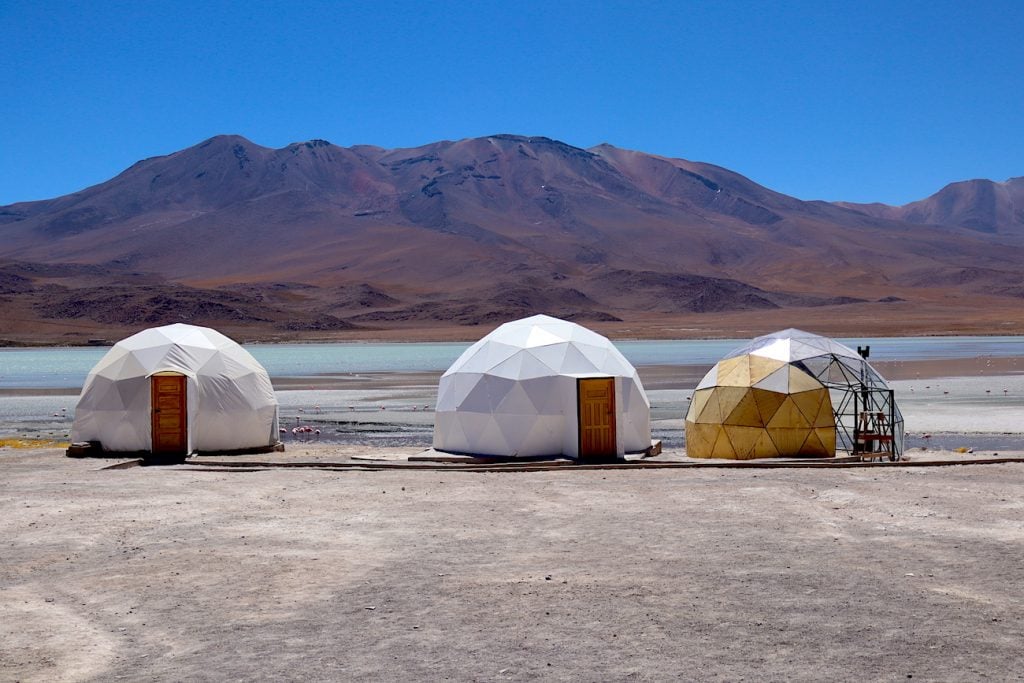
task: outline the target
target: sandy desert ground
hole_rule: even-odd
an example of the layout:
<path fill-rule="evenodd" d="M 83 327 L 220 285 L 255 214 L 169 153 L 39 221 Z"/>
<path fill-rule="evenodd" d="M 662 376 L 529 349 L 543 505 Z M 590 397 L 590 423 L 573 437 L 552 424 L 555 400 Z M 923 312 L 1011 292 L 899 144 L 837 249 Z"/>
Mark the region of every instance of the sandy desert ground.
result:
<path fill-rule="evenodd" d="M 186 466 L 99 470 L 112 461 L 66 459 L 60 451 L 0 451 L 0 681 L 255 680 L 659 681 L 664 680 L 1021 680 L 1024 675 L 1024 590 L 1024 464 L 822 470 L 813 469 L 561 470 L 529 473 L 286 470 L 230 471 Z M 365 452 L 364 447 L 324 445 L 290 450 L 286 458 L 344 459 Z M 375 457 L 399 459 L 408 451 L 377 449 Z"/>

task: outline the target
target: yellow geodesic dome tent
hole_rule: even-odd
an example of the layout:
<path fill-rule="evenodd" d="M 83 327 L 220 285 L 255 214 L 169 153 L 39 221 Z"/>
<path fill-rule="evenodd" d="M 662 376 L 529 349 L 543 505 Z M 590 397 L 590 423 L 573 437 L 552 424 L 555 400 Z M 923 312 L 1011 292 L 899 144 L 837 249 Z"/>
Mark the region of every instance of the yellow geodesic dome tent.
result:
<path fill-rule="evenodd" d="M 799 456 L 832 457 L 839 448 L 855 454 L 884 450 L 892 460 L 899 459 L 903 451 L 904 421 L 889 386 L 858 352 L 828 338 L 792 328 L 757 338 L 730 353 L 707 373 L 695 390 L 686 418 L 687 453 L 690 457 L 744 459 Z"/>
<path fill-rule="evenodd" d="M 836 431 L 829 391 L 821 382 L 793 365 L 776 359 L 746 354 L 719 361 L 694 393 L 686 419 L 687 454 L 692 457 L 710 458 L 747 459 L 787 456 L 809 456 L 826 457 L 835 455 Z"/>

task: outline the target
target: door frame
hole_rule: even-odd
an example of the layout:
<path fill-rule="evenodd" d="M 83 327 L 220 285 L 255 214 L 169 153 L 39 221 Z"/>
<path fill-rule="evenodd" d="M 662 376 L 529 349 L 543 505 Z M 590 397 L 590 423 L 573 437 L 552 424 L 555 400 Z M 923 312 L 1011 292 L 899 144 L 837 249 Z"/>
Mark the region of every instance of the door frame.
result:
<path fill-rule="evenodd" d="M 576 377 L 577 439 L 577 460 L 605 460 L 618 458 L 618 436 L 617 403 L 616 397 L 617 389 L 616 376 L 597 376 L 593 377 Z M 583 441 L 582 406 L 581 395 L 582 383 L 591 380 L 611 381 L 611 411 L 612 453 L 591 455 L 583 453 Z"/>
<path fill-rule="evenodd" d="M 180 372 L 170 371 L 155 372 L 148 376 L 150 384 L 150 453 L 154 455 L 174 456 L 187 455 L 189 450 L 188 388 L 188 376 Z M 157 429 L 156 425 L 158 410 L 155 404 L 157 377 L 178 377 L 182 388 L 181 394 L 182 432 L 181 446 L 180 450 L 158 450 L 156 440 Z"/>

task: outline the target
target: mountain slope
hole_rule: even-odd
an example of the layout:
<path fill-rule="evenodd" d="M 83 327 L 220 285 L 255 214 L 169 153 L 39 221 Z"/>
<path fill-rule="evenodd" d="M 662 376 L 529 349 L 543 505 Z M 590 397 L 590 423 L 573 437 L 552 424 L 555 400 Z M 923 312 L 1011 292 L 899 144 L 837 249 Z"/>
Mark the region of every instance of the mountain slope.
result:
<path fill-rule="evenodd" d="M 601 145 L 585 151 L 548 138 L 497 135 L 393 150 L 367 146 L 343 148 L 318 139 L 271 150 L 237 136 L 219 136 L 174 154 L 142 160 L 108 182 L 56 199 L 0 207 L 0 254 L 17 272 L 25 264 L 78 264 L 99 269 L 113 284 L 142 275 L 154 280 L 147 287 L 230 293 L 242 319 L 256 326 L 296 324 L 340 330 L 345 320 L 361 325 L 477 323 L 540 310 L 594 321 L 733 310 L 761 311 L 957 293 L 1014 296 L 1024 288 L 1019 265 L 1022 261 L 1020 182 L 947 188 L 934 197 L 902 208 L 805 202 L 772 191 L 724 168 Z M 43 296 L 50 311 L 82 311 L 93 320 L 109 319 L 112 305 L 100 291 L 79 297 L 70 285 L 33 277 L 18 287 L 65 286 L 73 307 Z M 195 315 L 212 322 L 235 314 L 199 308 Z M 93 272 L 84 287 L 96 287 L 102 277 Z M 24 301 L 29 292 L 10 294 Z"/>

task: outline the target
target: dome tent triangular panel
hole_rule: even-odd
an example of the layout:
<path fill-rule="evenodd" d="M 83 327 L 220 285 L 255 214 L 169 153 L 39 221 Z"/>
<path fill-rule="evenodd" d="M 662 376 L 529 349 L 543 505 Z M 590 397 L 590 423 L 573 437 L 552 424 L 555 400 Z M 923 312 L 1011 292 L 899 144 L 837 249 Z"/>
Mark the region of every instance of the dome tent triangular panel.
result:
<path fill-rule="evenodd" d="M 689 410 L 694 416 L 694 422 L 700 422 L 703 413 L 712 394 L 712 388 L 703 389 L 698 387 L 692 394 Z"/>
<path fill-rule="evenodd" d="M 461 404 L 464 409 L 470 412 L 489 415 L 497 410 L 511 388 L 516 384 L 515 380 L 486 373 L 482 373 L 482 377 L 476 384 Z"/>
<path fill-rule="evenodd" d="M 545 328 L 545 325 L 536 325 L 531 327 L 526 335 L 526 342 L 524 345 L 528 347 L 536 347 L 557 344 L 566 341 L 566 339 Z"/>
<path fill-rule="evenodd" d="M 523 380 L 546 377 L 552 374 L 553 369 L 536 356 L 536 350 L 528 350 L 527 352 L 518 354 L 515 356 L 521 360 L 518 379 Z"/>
<path fill-rule="evenodd" d="M 524 352 L 530 355 L 537 361 L 550 369 L 550 374 L 560 374 L 564 372 L 565 358 L 568 344 L 565 342 L 557 344 L 539 347 L 524 347 Z"/>
<path fill-rule="evenodd" d="M 125 406 L 122 390 L 115 381 L 106 377 L 96 376 L 93 382 L 95 401 L 97 408 L 105 411 L 112 410 L 123 410 Z M 132 394 L 125 388 L 124 393 Z"/>
<path fill-rule="evenodd" d="M 127 381 L 107 380 L 111 382 L 111 387 L 117 394 L 119 398 L 118 406 L 117 410 L 130 410 L 139 403 L 148 401 L 150 390 L 149 383 L 144 381 Z"/>
<path fill-rule="evenodd" d="M 598 369 L 584 353 L 579 349 L 579 344 L 573 343 L 567 343 L 565 357 L 561 368 L 560 369 L 562 373 L 571 375 L 584 374 L 599 373 Z"/>
<path fill-rule="evenodd" d="M 94 369 L 94 374 L 98 377 L 104 377 L 112 380 L 123 376 L 127 376 L 135 374 L 144 374 L 144 367 L 130 352 L 125 349 L 120 349 L 114 347 L 108 352 L 107 365 L 101 368 Z"/>
<path fill-rule="evenodd" d="M 720 418 L 715 421 L 725 424 L 729 422 L 729 417 L 737 408 L 749 392 L 749 388 L 731 386 L 720 387 L 718 391 L 714 392 L 714 398 L 718 398 L 719 408 L 718 414 Z"/>
<path fill-rule="evenodd" d="M 790 375 L 787 367 L 783 365 L 778 369 L 754 383 L 753 386 L 763 390 L 784 394 L 789 392 L 789 385 Z"/>
<path fill-rule="evenodd" d="M 723 418 L 723 424 L 727 424 L 736 426 L 755 427 L 764 427 L 765 423 L 761 417 L 753 390 L 744 392 L 739 401 L 727 417 Z"/>
<path fill-rule="evenodd" d="M 439 385 L 433 446 L 440 450 L 483 455 L 522 457 L 565 455 L 580 458 L 581 418 L 579 391 L 581 387 L 612 387 L 605 400 L 614 406 L 614 426 L 599 426 L 613 431 L 617 456 L 650 448 L 649 402 L 636 371 L 608 339 L 577 324 L 541 314 L 502 325 L 468 348 L 442 376 Z M 490 347 L 502 347 L 500 362 L 483 369 L 496 354 Z M 515 350 L 509 355 L 504 354 L 511 347 Z"/>
<path fill-rule="evenodd" d="M 813 455 L 824 457 L 828 457 L 835 454 L 809 453 L 804 451 L 804 445 L 811 434 L 813 430 L 801 428 L 778 428 L 773 430 L 769 430 L 769 434 L 776 446 L 779 452 L 790 456 Z"/>
<path fill-rule="evenodd" d="M 750 385 L 750 364 L 747 356 L 742 356 L 722 361 L 719 367 L 718 377 L 717 382 L 719 386 L 746 387 Z"/>
<path fill-rule="evenodd" d="M 154 452 L 154 422 L 161 411 L 151 404 L 157 378 L 180 377 L 184 387 L 182 425 L 182 452 L 244 450 L 271 447 L 278 442 L 277 401 L 267 372 L 249 353 L 234 341 L 212 329 L 178 323 L 142 331 L 117 343 L 96 365 L 86 378 L 78 403 L 71 434 L 72 441 L 98 441 L 106 452 Z"/>
<path fill-rule="evenodd" d="M 483 375 L 478 373 L 473 373 L 467 372 L 453 375 L 448 382 L 448 390 L 443 396 L 439 396 L 435 411 L 444 412 L 452 410 L 463 402 L 476 385 L 479 380 Z"/>
<path fill-rule="evenodd" d="M 893 457 L 899 457 L 903 449 L 903 419 L 887 384 L 859 353 L 832 339 L 791 328 L 756 338 L 727 354 L 700 382 L 697 393 L 708 393 L 700 405 L 713 404 L 717 394 L 729 395 L 747 379 L 741 369 L 744 362 L 750 364 L 749 383 L 766 426 L 766 438 L 758 440 L 765 454 L 756 457 L 769 457 L 767 443 L 768 436 L 781 456 L 835 454 L 837 445 L 850 452 L 858 452 L 860 442 L 879 444 L 891 438 Z M 694 400 L 686 416 L 686 427 L 688 434 L 692 424 L 708 422 L 715 415 L 705 407 L 700 413 L 694 411 Z M 704 438 L 697 438 L 690 456 L 709 457 Z M 766 363 L 778 363 L 776 370 Z M 857 437 L 858 433 L 867 434 L 864 439 Z"/>
<path fill-rule="evenodd" d="M 576 348 L 589 362 L 593 368 L 605 368 L 614 367 L 619 372 L 623 372 L 625 368 L 619 367 L 615 367 L 617 364 L 615 358 L 610 358 L 612 349 L 607 347 L 597 347 L 590 344 L 578 344 Z"/>
<path fill-rule="evenodd" d="M 791 344 L 790 340 L 784 339 L 773 339 L 770 343 L 766 343 L 756 349 L 756 354 L 753 349 L 747 353 L 751 354 L 782 361 L 788 361 L 791 356 Z M 736 354 L 740 356 L 746 354 Z"/>
<path fill-rule="evenodd" d="M 757 443 L 764 430 L 756 427 L 731 425 L 726 425 L 722 427 L 729 440 L 738 459 L 749 459 L 757 457 Z"/>
<path fill-rule="evenodd" d="M 535 407 L 535 414 L 544 415 L 560 414 L 564 406 L 564 399 L 556 392 L 552 392 L 549 377 L 527 377 L 520 382 L 525 392 L 530 398 Z"/>
<path fill-rule="evenodd" d="M 720 399 L 716 389 L 706 390 L 707 394 L 702 403 L 702 408 L 699 414 L 696 411 L 691 403 L 691 410 L 693 410 L 694 421 L 709 424 L 722 424 L 724 420 L 725 416 L 722 415 Z"/>
<path fill-rule="evenodd" d="M 720 425 L 714 425 L 697 423 L 688 426 L 686 434 L 687 449 L 697 449 L 703 452 L 710 452 L 718 432 L 723 427 Z"/>
<path fill-rule="evenodd" d="M 514 446 L 506 439 L 504 434 L 493 414 L 488 414 L 483 416 L 477 438 L 482 441 L 495 444 L 495 448 L 497 452 L 503 452 L 508 449 L 514 449 Z M 528 425 L 525 420 L 520 420 L 520 429 L 516 430 L 517 434 L 522 432 Z"/>
<path fill-rule="evenodd" d="M 460 453 L 468 452 L 469 446 L 469 440 L 463 430 L 463 421 L 455 419 L 454 413 L 448 412 L 438 411 L 435 416 L 435 430 L 443 430 L 447 436 L 450 451 Z"/>
<path fill-rule="evenodd" d="M 824 355 L 813 358 L 804 359 L 800 361 L 794 361 L 794 365 L 799 368 L 818 379 L 821 380 L 827 376 L 828 371 L 832 364 L 832 356 Z"/>
<path fill-rule="evenodd" d="M 785 398 L 781 405 L 766 425 L 769 429 L 778 429 L 795 428 L 807 430 L 811 429 L 811 423 L 798 408 L 792 394 L 788 394 Z"/>
<path fill-rule="evenodd" d="M 537 406 L 525 389 L 523 382 L 515 382 L 505 391 L 498 409 L 500 412 L 508 414 L 531 415 L 537 413 Z"/>
<path fill-rule="evenodd" d="M 513 353 L 506 359 L 491 368 L 488 372 L 496 376 L 514 379 L 522 376 L 523 354 L 517 354 Z"/>
<path fill-rule="evenodd" d="M 761 389 L 755 385 L 752 389 L 751 393 L 759 412 L 762 425 L 767 425 L 781 405 L 787 395 L 784 393 L 778 393 L 773 391 Z"/>

